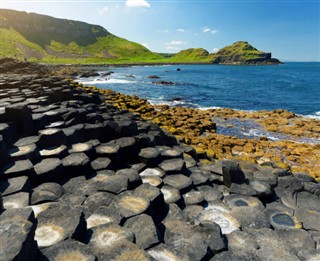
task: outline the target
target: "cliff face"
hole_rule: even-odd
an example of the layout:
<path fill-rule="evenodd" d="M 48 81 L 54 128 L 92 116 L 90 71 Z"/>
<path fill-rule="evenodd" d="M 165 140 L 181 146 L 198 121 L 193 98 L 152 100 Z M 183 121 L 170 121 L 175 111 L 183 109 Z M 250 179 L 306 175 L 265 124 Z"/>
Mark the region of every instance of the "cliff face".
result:
<path fill-rule="evenodd" d="M 44 47 L 54 41 L 66 44 L 73 42 L 77 43 L 79 45 L 88 45 L 96 42 L 96 38 L 111 35 L 107 30 L 102 27 L 97 25 L 93 25 L 82 22 L 55 18 L 49 16 L 23 12 L 19 12 L 11 10 L 2 9 L 0 15 L 1 23 L 1 27 L 6 28 L 13 28 L 29 41 Z"/>
<path fill-rule="evenodd" d="M 227 46 L 218 51 L 217 53 L 213 54 L 213 58 L 212 63 L 217 64 L 279 64 L 281 63 L 278 59 L 272 58 L 272 54 L 260 51 L 251 45 L 247 42 L 243 41 L 239 41 L 229 46 Z"/>

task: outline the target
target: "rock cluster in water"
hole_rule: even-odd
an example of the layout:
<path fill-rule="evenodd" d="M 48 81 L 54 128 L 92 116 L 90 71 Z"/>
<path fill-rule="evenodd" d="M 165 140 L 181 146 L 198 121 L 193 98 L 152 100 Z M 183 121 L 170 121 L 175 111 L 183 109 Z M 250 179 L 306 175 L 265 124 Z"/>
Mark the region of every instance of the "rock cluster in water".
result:
<path fill-rule="evenodd" d="M 141 119 L 138 115 L 117 108 L 105 102 L 112 93 L 87 93 L 70 82 L 57 78 L 1 74 L 0 89 L 0 215 L 1 242 L 0 247 L 0 260 L 314 260 L 320 260 L 320 185 L 310 176 L 303 174 L 292 175 L 288 170 L 233 160 L 221 160 L 208 164 L 199 163 L 195 149 L 181 144 L 170 134 L 160 129 L 157 125 Z"/>

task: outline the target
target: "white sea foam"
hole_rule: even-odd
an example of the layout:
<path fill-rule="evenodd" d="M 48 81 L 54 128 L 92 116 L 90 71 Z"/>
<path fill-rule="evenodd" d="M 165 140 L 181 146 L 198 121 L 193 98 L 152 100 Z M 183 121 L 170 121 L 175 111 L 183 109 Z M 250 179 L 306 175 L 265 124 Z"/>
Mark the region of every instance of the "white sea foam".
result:
<path fill-rule="evenodd" d="M 83 81 L 79 81 L 79 83 L 81 83 L 85 85 L 92 85 L 109 84 L 129 84 L 136 83 L 136 81 L 133 81 L 121 79 L 106 79 L 96 78 L 96 79 L 89 81 L 91 80 Z"/>
<path fill-rule="evenodd" d="M 305 118 L 308 118 L 313 119 L 320 120 L 320 111 L 315 112 L 314 114 L 308 115 L 298 115 L 303 117 Z"/>

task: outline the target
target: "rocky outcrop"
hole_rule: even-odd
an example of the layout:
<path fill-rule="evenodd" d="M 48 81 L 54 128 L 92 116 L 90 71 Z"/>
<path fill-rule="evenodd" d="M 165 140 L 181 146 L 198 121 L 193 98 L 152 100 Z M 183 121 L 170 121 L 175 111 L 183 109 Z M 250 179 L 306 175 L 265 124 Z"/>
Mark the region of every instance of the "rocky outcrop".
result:
<path fill-rule="evenodd" d="M 0 127 L 0 164 L 0 229 L 1 233 L 0 260 L 212 260 L 318 260 L 320 239 L 320 202 L 319 198 L 320 184 L 311 177 L 302 173 L 294 175 L 285 169 L 230 160 L 221 160 L 207 164 L 198 161 L 196 151 L 191 147 L 179 144 L 177 140 L 154 124 L 141 119 L 138 115 L 117 108 L 105 102 L 112 93 L 86 87 L 55 77 L 2 74 L 0 84 L 1 94 Z M 20 118 L 11 117 L 11 107 L 30 121 L 29 127 L 20 128 Z"/>
<path fill-rule="evenodd" d="M 240 41 L 228 46 L 223 48 L 213 55 L 212 64 L 246 64 L 250 65 L 251 64 L 255 65 L 274 64 L 282 64 L 279 60 L 272 57 L 271 53 L 262 52 L 251 46 L 248 42 Z"/>

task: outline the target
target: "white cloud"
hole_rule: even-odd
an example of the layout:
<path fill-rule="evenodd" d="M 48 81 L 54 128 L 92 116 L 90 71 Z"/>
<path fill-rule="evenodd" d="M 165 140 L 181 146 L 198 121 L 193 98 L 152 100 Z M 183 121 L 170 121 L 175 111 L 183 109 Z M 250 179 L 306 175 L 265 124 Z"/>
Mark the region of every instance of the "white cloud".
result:
<path fill-rule="evenodd" d="M 165 43 L 166 46 L 173 46 L 171 45 L 175 46 L 180 45 L 184 45 L 188 43 L 185 41 L 177 40 L 173 40 L 173 41 Z"/>
<path fill-rule="evenodd" d="M 142 45 L 148 49 L 150 49 L 148 45 L 146 43 L 142 43 Z"/>
<path fill-rule="evenodd" d="M 187 32 L 187 30 L 185 29 L 180 28 L 180 29 L 175 30 L 178 32 Z"/>
<path fill-rule="evenodd" d="M 172 46 L 166 46 L 166 49 L 169 50 L 181 50 L 181 48 L 180 47 Z"/>
<path fill-rule="evenodd" d="M 109 12 L 109 7 L 108 6 L 104 6 L 103 8 L 98 9 L 98 13 L 101 15 L 103 15 Z"/>
<path fill-rule="evenodd" d="M 157 32 L 164 33 L 169 33 L 169 30 L 165 29 L 161 30 L 160 30 Z"/>
<path fill-rule="evenodd" d="M 145 0 L 127 0 L 126 2 L 126 6 L 130 8 L 135 8 L 144 7 L 148 8 L 150 7 L 150 3 L 149 3 Z"/>
<path fill-rule="evenodd" d="M 205 26 L 201 28 L 202 32 L 205 33 L 209 33 L 209 32 L 213 34 L 217 33 L 220 31 L 216 29 L 212 29 L 207 26 Z"/>
<path fill-rule="evenodd" d="M 216 47 L 212 49 L 212 53 L 215 53 L 219 51 L 219 48 L 216 48 Z"/>

